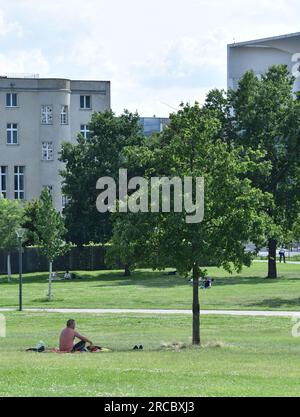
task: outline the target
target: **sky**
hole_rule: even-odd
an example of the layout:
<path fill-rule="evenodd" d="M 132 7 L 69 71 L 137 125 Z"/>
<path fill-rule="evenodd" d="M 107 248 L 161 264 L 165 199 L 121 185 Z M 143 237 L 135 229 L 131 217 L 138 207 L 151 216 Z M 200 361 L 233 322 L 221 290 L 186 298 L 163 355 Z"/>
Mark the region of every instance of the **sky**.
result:
<path fill-rule="evenodd" d="M 133 112 L 137 110 L 141 116 L 165 117 L 178 108 L 181 102 L 203 102 L 208 91 L 213 88 L 226 88 L 227 66 L 227 43 L 237 42 L 296 32 L 300 32 L 300 0 L 154 0 L 150 1 L 138 0 L 0 0 L 0 74 L 30 73 L 45 77 L 104 80 L 111 80 L 111 108 L 119 115 L 125 108 Z"/>

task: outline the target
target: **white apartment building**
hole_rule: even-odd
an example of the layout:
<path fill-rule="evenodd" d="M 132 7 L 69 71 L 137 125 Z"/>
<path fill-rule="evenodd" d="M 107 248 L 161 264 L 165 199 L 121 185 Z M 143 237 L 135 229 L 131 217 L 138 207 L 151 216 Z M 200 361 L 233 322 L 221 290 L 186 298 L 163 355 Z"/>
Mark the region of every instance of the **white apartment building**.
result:
<path fill-rule="evenodd" d="M 261 75 L 265 73 L 271 65 L 285 64 L 296 78 L 295 86 L 295 90 L 300 90 L 300 32 L 292 34 L 244 42 L 232 44 L 228 45 L 228 88 L 237 88 L 239 79 L 243 76 L 246 71 L 252 69 L 257 75 Z"/>
<path fill-rule="evenodd" d="M 75 142 L 79 131 L 87 138 L 89 134 L 88 126 L 92 113 L 110 109 L 110 81 L 82 81 L 63 79 L 37 78 L 0 76 L 0 192 L 9 199 L 30 200 L 39 197 L 43 188 L 48 187 L 51 191 L 54 203 L 57 209 L 61 210 L 64 205 L 64 197 L 61 192 L 61 178 L 58 171 L 64 166 L 58 160 L 62 142 L 66 141 Z"/>

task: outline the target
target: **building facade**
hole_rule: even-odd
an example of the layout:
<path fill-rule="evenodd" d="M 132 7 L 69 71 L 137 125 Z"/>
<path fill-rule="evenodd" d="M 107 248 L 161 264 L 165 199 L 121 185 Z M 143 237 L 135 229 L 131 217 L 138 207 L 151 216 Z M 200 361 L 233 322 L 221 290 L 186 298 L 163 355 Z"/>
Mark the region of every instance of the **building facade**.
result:
<path fill-rule="evenodd" d="M 296 77 L 295 86 L 295 91 L 300 91 L 300 32 L 292 34 L 245 42 L 232 44 L 228 45 L 228 88 L 237 89 L 239 79 L 243 76 L 245 72 L 251 69 L 259 76 L 265 73 L 271 65 L 286 64 L 291 73 Z"/>
<path fill-rule="evenodd" d="M 164 118 L 158 117 L 152 116 L 154 117 L 142 117 L 140 118 L 140 122 L 142 126 L 143 132 L 145 136 L 151 136 L 152 134 L 161 132 L 164 128 L 169 122 L 169 118 Z"/>
<path fill-rule="evenodd" d="M 0 191 L 6 198 L 21 200 L 31 200 L 39 196 L 44 187 L 48 187 L 52 194 L 54 204 L 58 210 L 62 210 L 64 203 L 64 197 L 61 192 L 61 178 L 58 172 L 63 166 L 59 160 L 59 154 L 63 141 L 75 142 L 79 131 L 87 138 L 89 134 L 88 125 L 93 112 L 105 111 L 110 108 L 110 81 L 76 81 L 65 79 L 31 78 L 12 78 L 6 77 L 0 77 Z"/>

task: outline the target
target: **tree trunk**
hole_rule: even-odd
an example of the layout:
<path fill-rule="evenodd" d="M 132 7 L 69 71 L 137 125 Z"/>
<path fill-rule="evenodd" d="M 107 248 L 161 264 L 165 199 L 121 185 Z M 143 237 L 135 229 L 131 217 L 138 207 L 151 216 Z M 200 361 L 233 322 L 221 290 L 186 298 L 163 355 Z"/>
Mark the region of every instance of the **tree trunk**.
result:
<path fill-rule="evenodd" d="M 196 264 L 193 267 L 193 345 L 200 346 L 200 313 L 199 294 L 199 270 Z"/>
<path fill-rule="evenodd" d="M 52 265 L 53 265 L 51 261 L 49 264 L 49 272 L 48 289 L 48 301 L 51 301 L 52 295 Z"/>
<path fill-rule="evenodd" d="M 130 270 L 129 265 L 125 265 L 124 272 L 124 276 L 128 277 L 128 276 L 132 275 L 131 274 Z"/>
<path fill-rule="evenodd" d="M 277 241 L 274 239 L 269 239 L 268 246 L 269 253 L 268 256 L 268 278 L 272 279 L 276 279 L 277 278 L 277 274 L 276 255 Z"/>
<path fill-rule="evenodd" d="M 7 255 L 7 274 L 8 282 L 11 282 L 11 255 L 9 252 Z"/>

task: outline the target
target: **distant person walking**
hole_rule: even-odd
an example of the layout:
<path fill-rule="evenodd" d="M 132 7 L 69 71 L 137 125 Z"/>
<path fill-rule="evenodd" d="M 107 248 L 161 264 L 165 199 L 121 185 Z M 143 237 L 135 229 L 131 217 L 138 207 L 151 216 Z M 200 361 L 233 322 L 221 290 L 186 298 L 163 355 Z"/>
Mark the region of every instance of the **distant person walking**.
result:
<path fill-rule="evenodd" d="M 279 252 L 280 259 L 280 263 L 282 263 L 282 260 L 285 264 L 286 262 L 285 250 L 283 249 L 282 248 Z"/>

